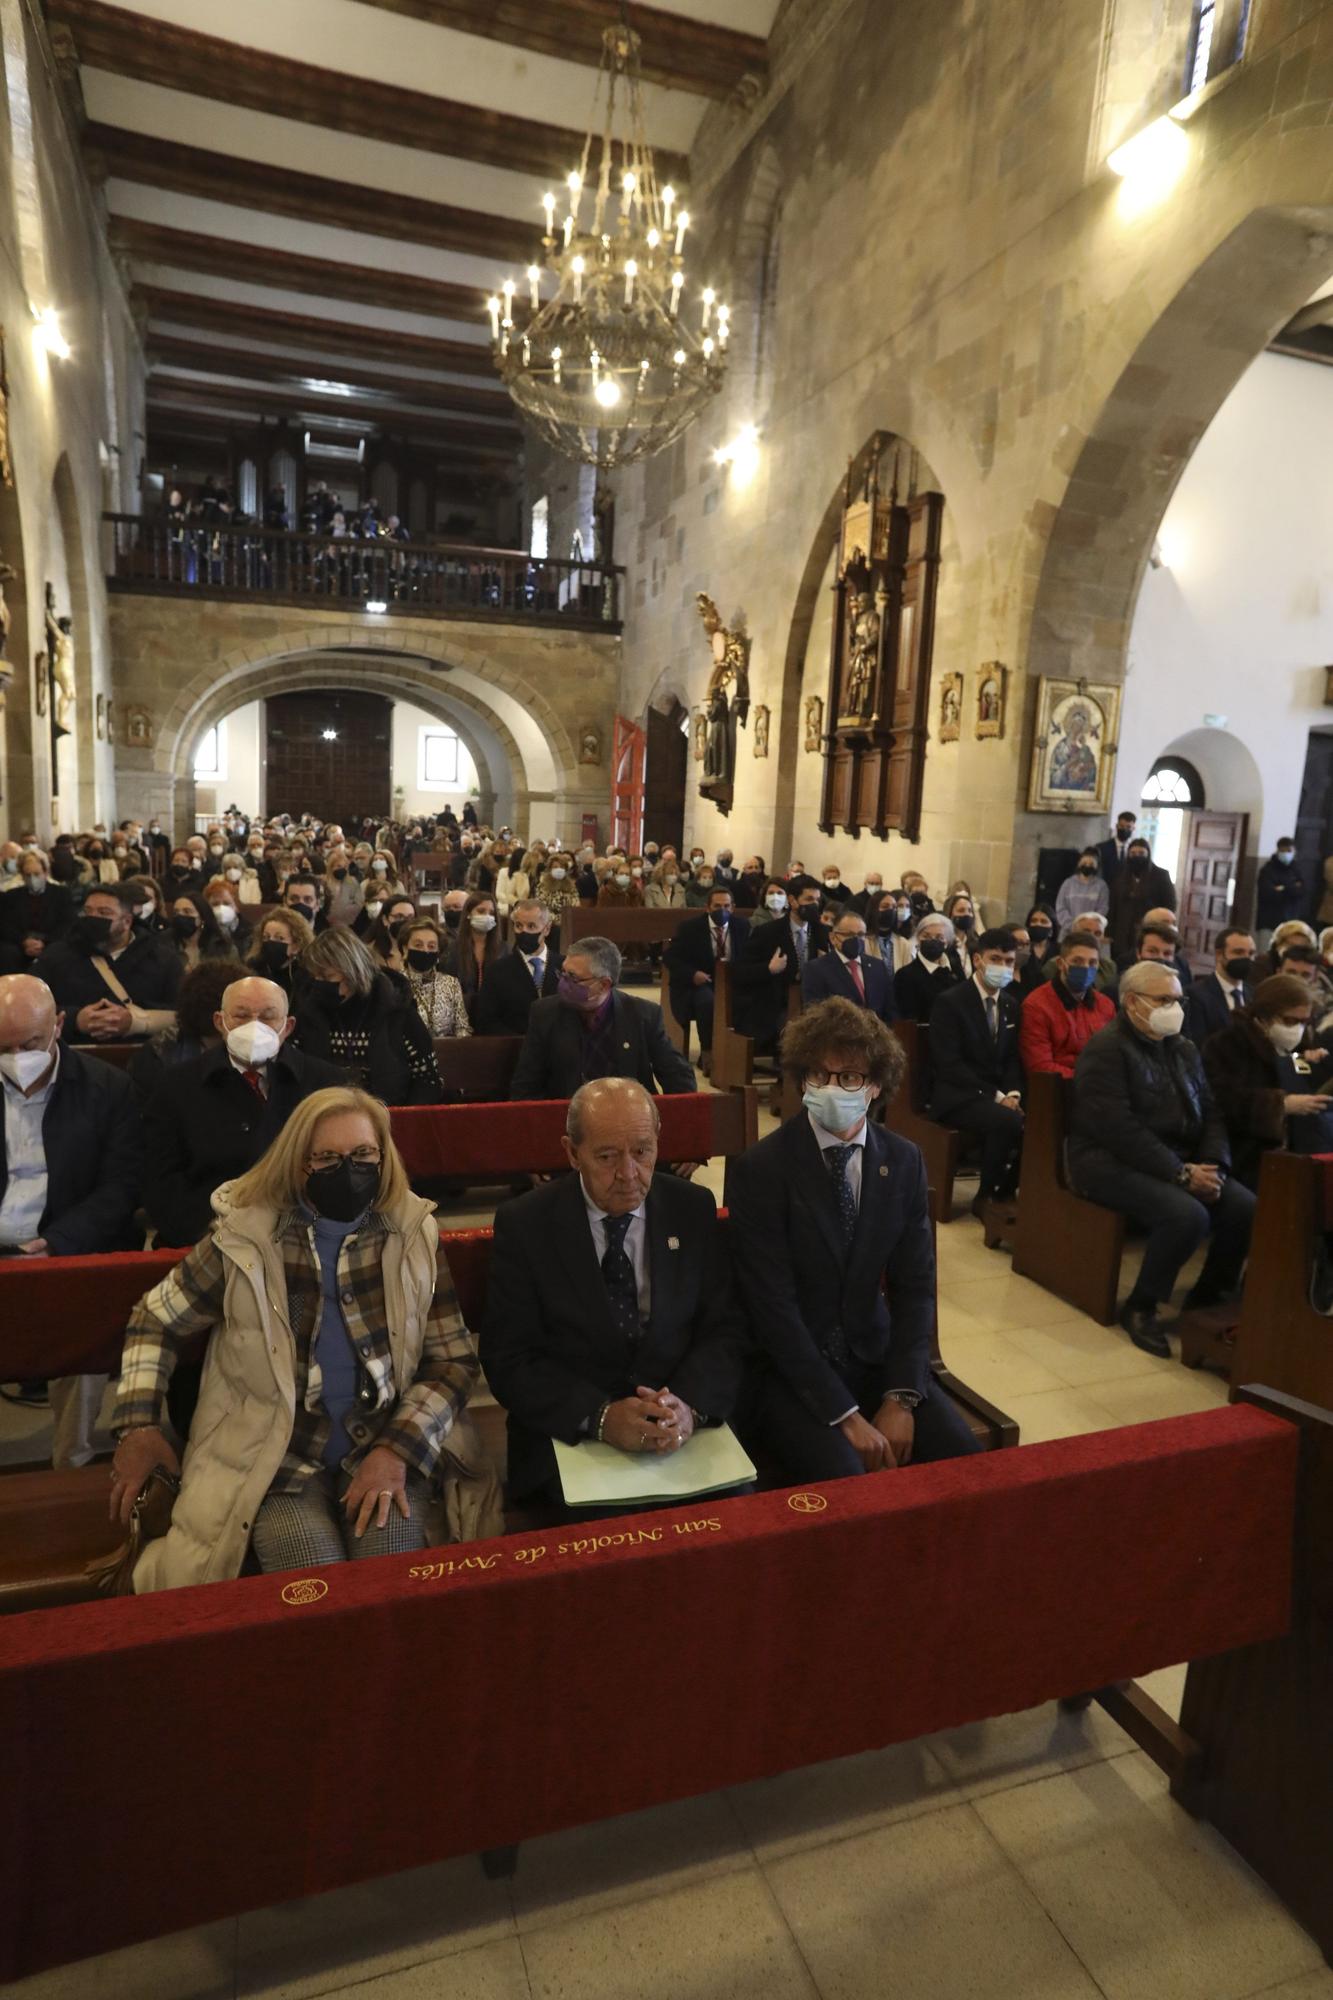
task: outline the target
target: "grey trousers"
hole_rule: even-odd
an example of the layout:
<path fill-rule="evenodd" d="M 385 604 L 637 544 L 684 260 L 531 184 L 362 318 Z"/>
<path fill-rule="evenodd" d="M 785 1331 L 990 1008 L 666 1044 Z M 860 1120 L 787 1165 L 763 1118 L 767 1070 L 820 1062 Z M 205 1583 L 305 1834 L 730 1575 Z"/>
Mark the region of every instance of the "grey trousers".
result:
<path fill-rule="evenodd" d="M 316 1568 L 339 1562 L 417 1551 L 426 1546 L 425 1513 L 428 1490 L 424 1478 L 409 1468 L 405 1490 L 411 1517 L 405 1520 L 395 1504 L 383 1531 L 372 1523 L 358 1541 L 353 1524 L 344 1513 L 342 1502 L 350 1483 L 348 1475 L 339 1468 L 316 1473 L 296 1493 L 268 1494 L 257 1511 L 251 1544 L 262 1571 Z"/>

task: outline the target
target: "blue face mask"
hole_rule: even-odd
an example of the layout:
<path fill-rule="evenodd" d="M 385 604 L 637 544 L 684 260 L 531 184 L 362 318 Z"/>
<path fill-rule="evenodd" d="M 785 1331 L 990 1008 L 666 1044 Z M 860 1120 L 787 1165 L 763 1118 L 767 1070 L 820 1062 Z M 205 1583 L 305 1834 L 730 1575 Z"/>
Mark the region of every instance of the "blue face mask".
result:
<path fill-rule="evenodd" d="M 983 968 L 984 982 L 993 990 L 1000 991 L 1007 987 L 1015 977 L 1013 968 L 1001 965 L 989 964 Z"/>
<path fill-rule="evenodd" d="M 1085 995 L 1095 982 L 1097 968 L 1089 966 L 1078 967 L 1066 965 L 1063 974 L 1068 991 L 1077 996 Z"/>
<path fill-rule="evenodd" d="M 803 1094 L 803 1105 L 819 1125 L 827 1132 L 837 1135 L 849 1132 L 863 1121 L 867 1108 L 866 1090 L 846 1090 L 833 1084 L 820 1087 L 807 1086 Z"/>
<path fill-rule="evenodd" d="M 839 952 L 849 961 L 855 961 L 863 955 L 865 943 L 864 937 L 857 935 L 853 935 L 840 941 L 838 945 Z"/>

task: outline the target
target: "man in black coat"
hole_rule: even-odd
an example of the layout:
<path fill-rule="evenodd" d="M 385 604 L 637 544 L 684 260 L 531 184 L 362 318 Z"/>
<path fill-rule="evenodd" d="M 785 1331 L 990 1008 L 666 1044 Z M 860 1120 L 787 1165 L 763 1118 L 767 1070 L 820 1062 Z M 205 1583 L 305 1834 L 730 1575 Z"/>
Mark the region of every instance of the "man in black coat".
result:
<path fill-rule="evenodd" d="M 897 970 L 894 976 L 894 1001 L 898 1019 L 929 1025 L 937 1000 L 967 980 L 962 958 L 956 944 L 957 935 L 952 920 L 940 913 L 929 913 L 919 920 L 915 934 L 915 956 Z"/>
<path fill-rule="evenodd" d="M 819 923 L 822 901 L 817 883 L 804 877 L 805 885 L 797 895 L 793 882 L 787 885 L 793 894 L 784 912 L 773 909 L 778 891 L 769 891 L 767 920 L 753 923 L 744 949 L 738 956 L 732 982 L 735 995 L 735 1026 L 763 1047 L 774 1047 L 786 1018 L 789 988 L 800 985 L 807 962 L 827 948 L 827 937 Z"/>
<path fill-rule="evenodd" d="M 99 884 L 90 889 L 67 938 L 47 949 L 38 962 L 41 978 L 49 985 L 63 1014 L 65 1040 L 120 1041 L 143 1038 L 172 1023 L 184 963 L 171 946 L 152 934 L 134 936 L 137 893 L 127 882 Z"/>
<path fill-rule="evenodd" d="M 573 1171 L 498 1210 L 480 1352 L 489 1385 L 508 1415 L 508 1484 L 514 1499 L 539 1498 L 564 1511 L 552 1440 L 572 1445 L 595 1439 L 629 1452 L 686 1450 L 694 1429 L 728 1419 L 737 1398 L 746 1346 L 742 1322 L 735 1307 L 712 1195 L 669 1175 L 656 1175 L 658 1115 L 650 1094 L 632 1080 L 608 1077 L 582 1086 L 570 1104 L 565 1148 Z"/>
<path fill-rule="evenodd" d="M 611 940 L 583 937 L 567 953 L 555 996 L 538 1000 L 531 1010 L 525 1040 L 509 1091 L 512 1100 L 572 1098 L 582 1083 L 607 1076 L 633 1077 L 647 1090 L 676 1095 L 694 1091 L 697 1083 L 690 1063 L 667 1041 L 660 1007 L 616 991 L 622 956 Z"/>
<path fill-rule="evenodd" d="M 934 1382 L 935 1260 L 924 1165 L 918 1148 L 867 1118 L 870 1103 L 901 1083 L 905 1058 L 896 1037 L 867 1010 L 834 998 L 809 1009 L 783 1033 L 783 1068 L 803 1089 L 806 1109 L 733 1163 L 729 1187 L 733 1265 L 762 1365 L 742 1427 L 792 1484 L 838 1478 L 977 1450 L 970 1428 Z"/>
<path fill-rule="evenodd" d="M 1209 1036 L 1226 1028 L 1235 1016 L 1248 1005 L 1255 976 L 1257 956 L 1255 939 L 1249 932 L 1237 927 L 1226 927 L 1214 939 L 1215 967 L 1213 973 L 1192 979 L 1185 994 L 1186 1025 L 1184 1031 L 1200 1050 Z"/>
<path fill-rule="evenodd" d="M 736 964 L 750 935 L 750 919 L 735 915 L 731 888 L 715 883 L 709 892 L 705 911 L 681 924 L 665 951 L 672 1013 L 683 1028 L 692 1021 L 697 1025 L 701 1049 L 706 1059 L 711 1055 L 717 967 L 721 964 Z"/>
<path fill-rule="evenodd" d="M 1184 1035 L 1180 983 L 1169 966 L 1147 960 L 1129 968 L 1120 979 L 1120 1017 L 1089 1040 L 1076 1063 L 1069 1154 L 1070 1175 L 1079 1194 L 1129 1216 L 1148 1233 L 1140 1274 L 1120 1310 L 1120 1321 L 1136 1345 L 1164 1359 L 1171 1351 L 1159 1309 L 1170 1300 L 1180 1269 L 1207 1237 L 1212 1236 L 1203 1271 L 1185 1300 L 1186 1309 L 1215 1305 L 1237 1289 L 1248 1248 L 1256 1197 L 1230 1176 L 1230 1154 L 1225 1124 L 1207 1084 L 1198 1050 Z"/>
<path fill-rule="evenodd" d="M 803 1001 L 808 1006 L 831 997 L 842 997 L 868 1009 L 887 1025 L 898 1018 L 890 969 L 880 961 L 865 957 L 866 920 L 846 905 L 830 927 L 830 949 L 807 963 L 802 981 Z"/>
<path fill-rule="evenodd" d="M 1174 915 L 1178 906 L 1175 886 L 1168 872 L 1152 861 L 1151 848 L 1146 840 L 1136 837 L 1128 843 L 1124 864 L 1111 884 L 1108 927 L 1112 953 L 1118 963 L 1128 959 L 1134 950 L 1137 934 L 1152 912 L 1163 909 Z"/>
<path fill-rule="evenodd" d="M 1098 857 L 1102 879 L 1111 884 L 1124 863 L 1129 843 L 1133 838 L 1137 822 L 1136 814 L 1131 810 L 1122 810 L 1116 817 L 1114 833 L 1096 846 L 1095 851 Z"/>
<path fill-rule="evenodd" d="M 991 1198 L 1010 1199 L 1016 1187 L 1023 1132 L 1023 1075 L 1019 1044 L 1020 1003 L 1012 986 L 1017 955 L 1013 934 L 1003 928 L 984 931 L 973 949 L 974 977 L 941 996 L 930 1015 L 930 1051 L 933 1080 L 931 1114 L 938 1122 L 977 1134 L 982 1142 L 980 1184 L 974 1214 Z"/>
<path fill-rule="evenodd" d="M 1296 860 L 1294 839 L 1289 836 L 1279 839 L 1274 854 L 1259 870 L 1256 882 L 1257 903 L 1256 921 L 1266 947 L 1273 932 L 1283 921 L 1306 916 L 1306 897 L 1303 873 Z"/>
<path fill-rule="evenodd" d="M 71 889 L 50 879 L 47 864 L 40 852 L 29 850 L 19 856 L 19 884 L 0 896 L 0 971 L 36 971 L 37 962 L 48 948 L 67 936 L 75 917 Z"/>
<path fill-rule="evenodd" d="M 147 1164 L 144 1204 L 162 1245 L 177 1247 L 194 1245 L 211 1226 L 213 1191 L 255 1164 L 282 1129 L 297 1104 L 317 1090 L 346 1083 L 346 1072 L 289 1044 L 295 1025 L 283 987 L 263 977 L 239 977 L 225 992 L 213 1022 L 223 1042 L 200 1057 L 168 1068 L 145 1113 Z"/>
<path fill-rule="evenodd" d="M 540 903 L 531 899 L 514 904 L 510 917 L 512 949 L 486 965 L 478 997 L 475 1032 L 480 1035 L 526 1035 L 530 1013 L 536 1000 L 555 996 L 563 961 L 558 953 L 550 949 L 551 913 Z"/>
<path fill-rule="evenodd" d="M 61 1045 L 62 1021 L 49 988 L 34 976 L 18 974 L 0 978 L 0 1113 L 3 1117 L 3 1144 L 0 1148 L 0 1255 L 33 1257 L 85 1255 L 126 1250 L 141 1240 L 133 1225 L 142 1179 L 143 1139 L 135 1094 L 128 1077 L 114 1066 Z M 53 1378 L 49 1387 L 55 1427 L 53 1460 L 58 1469 L 88 1463 L 93 1453 L 93 1435 L 106 1376 Z"/>

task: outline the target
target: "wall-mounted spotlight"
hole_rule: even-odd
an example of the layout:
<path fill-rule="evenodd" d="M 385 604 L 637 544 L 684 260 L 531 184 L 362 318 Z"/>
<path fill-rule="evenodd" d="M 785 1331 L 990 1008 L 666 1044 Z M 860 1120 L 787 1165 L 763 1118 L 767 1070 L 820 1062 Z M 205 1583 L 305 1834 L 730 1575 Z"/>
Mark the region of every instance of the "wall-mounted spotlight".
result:
<path fill-rule="evenodd" d="M 387 613 L 388 607 L 387 602 L 380 600 L 367 600 L 364 606 L 366 614 L 381 615 Z"/>
<path fill-rule="evenodd" d="M 338 736 L 338 731 L 333 728 L 327 728 L 322 731 L 323 740 L 330 742 L 336 741 Z"/>
<path fill-rule="evenodd" d="M 72 351 L 61 330 L 59 316 L 55 308 L 49 306 L 40 309 L 33 307 L 35 323 L 34 336 L 36 343 L 48 353 L 62 360 L 70 359 Z"/>

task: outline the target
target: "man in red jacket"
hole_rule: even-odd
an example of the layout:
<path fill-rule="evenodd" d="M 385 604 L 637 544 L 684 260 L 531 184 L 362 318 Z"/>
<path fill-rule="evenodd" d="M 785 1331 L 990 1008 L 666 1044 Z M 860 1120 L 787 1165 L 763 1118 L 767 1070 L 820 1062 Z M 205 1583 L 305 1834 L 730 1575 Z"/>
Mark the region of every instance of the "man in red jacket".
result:
<path fill-rule="evenodd" d="M 1025 1073 L 1049 1072 L 1072 1078 L 1078 1055 L 1094 1034 L 1115 1019 L 1115 1005 L 1109 997 L 1094 988 L 1100 955 L 1095 941 L 1082 932 L 1072 932 L 1062 941 L 1054 973 L 1026 996 L 1020 1015 L 1020 1055 Z"/>

